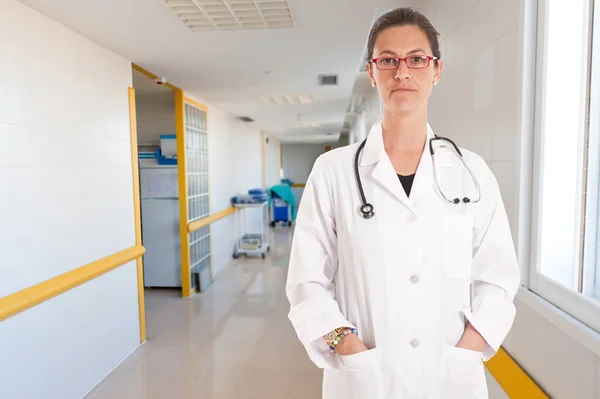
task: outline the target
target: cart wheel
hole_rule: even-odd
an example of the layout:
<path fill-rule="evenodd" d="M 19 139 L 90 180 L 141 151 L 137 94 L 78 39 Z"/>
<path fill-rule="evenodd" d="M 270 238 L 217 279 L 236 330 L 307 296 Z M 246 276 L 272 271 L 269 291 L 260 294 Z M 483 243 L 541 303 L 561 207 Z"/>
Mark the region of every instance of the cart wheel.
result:
<path fill-rule="evenodd" d="M 270 252 L 270 246 L 269 246 L 266 248 L 267 252 Z"/>
<path fill-rule="evenodd" d="M 292 226 L 292 222 L 290 221 L 289 220 L 287 224 L 289 225 L 287 226 Z"/>
<path fill-rule="evenodd" d="M 276 222 L 275 221 L 271 221 L 270 224 L 271 227 L 275 227 L 276 226 Z"/>
<path fill-rule="evenodd" d="M 239 254 L 238 253 L 234 253 L 233 256 L 234 259 L 238 259 L 239 258 Z"/>
<path fill-rule="evenodd" d="M 262 253 L 262 259 L 265 259 L 266 257 L 265 253 Z"/>

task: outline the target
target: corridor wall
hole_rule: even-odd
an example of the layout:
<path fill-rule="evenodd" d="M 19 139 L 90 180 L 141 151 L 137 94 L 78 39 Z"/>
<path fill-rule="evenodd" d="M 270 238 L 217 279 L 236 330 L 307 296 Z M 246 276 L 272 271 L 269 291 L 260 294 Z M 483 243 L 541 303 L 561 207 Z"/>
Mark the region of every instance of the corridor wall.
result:
<path fill-rule="evenodd" d="M 330 145 L 333 150 L 346 144 L 341 141 L 334 143 L 284 143 L 282 146 L 282 157 L 283 177 L 291 180 L 296 184 L 305 184 L 311 172 L 316 159 L 325 152 L 325 147 Z M 296 198 L 296 206 L 298 207 L 301 200 L 304 187 L 293 187 L 292 190 Z"/>
<path fill-rule="evenodd" d="M 22 4 L 14 0 L 2 0 L 0 4 L 0 201 L 0 254 L 0 298 L 4 297 L 135 245 L 128 90 L 131 85 L 131 64 L 126 60 Z M 140 343 L 136 266 L 134 261 L 16 315 L 0 322 L 0 398 L 32 398 L 37 397 L 71 399 L 82 397 L 137 347 Z"/>

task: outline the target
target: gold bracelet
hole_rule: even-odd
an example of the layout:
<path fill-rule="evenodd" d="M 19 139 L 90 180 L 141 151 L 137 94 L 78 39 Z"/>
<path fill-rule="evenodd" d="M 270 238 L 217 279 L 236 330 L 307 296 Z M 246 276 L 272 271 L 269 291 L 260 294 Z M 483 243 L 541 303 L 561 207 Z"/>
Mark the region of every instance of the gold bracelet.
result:
<path fill-rule="evenodd" d="M 345 336 L 352 333 L 358 335 L 357 329 L 348 327 L 342 327 L 334 330 L 328 334 L 324 337 L 332 353 L 335 351 L 335 348 L 341 341 Z"/>

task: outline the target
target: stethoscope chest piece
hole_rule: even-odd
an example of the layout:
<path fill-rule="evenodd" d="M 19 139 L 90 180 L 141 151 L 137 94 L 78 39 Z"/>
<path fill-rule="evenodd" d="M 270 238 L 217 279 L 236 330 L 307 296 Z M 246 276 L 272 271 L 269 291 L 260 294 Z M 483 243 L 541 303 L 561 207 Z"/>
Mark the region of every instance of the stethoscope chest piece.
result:
<path fill-rule="evenodd" d="M 368 219 L 372 218 L 374 215 L 374 210 L 373 206 L 369 203 L 366 203 L 361 206 L 360 210 L 362 214 L 363 218 Z"/>

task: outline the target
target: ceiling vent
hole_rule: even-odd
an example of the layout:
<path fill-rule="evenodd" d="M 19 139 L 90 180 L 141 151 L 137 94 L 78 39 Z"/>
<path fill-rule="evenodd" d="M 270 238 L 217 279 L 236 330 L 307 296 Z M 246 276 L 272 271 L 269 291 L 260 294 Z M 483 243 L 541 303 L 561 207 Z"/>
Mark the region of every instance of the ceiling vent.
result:
<path fill-rule="evenodd" d="M 283 29 L 295 27 L 291 11 L 290 0 L 276 0 L 272 1 L 252 0 L 160 0 L 164 5 L 168 9 L 174 14 L 192 31 L 237 30 L 264 29 Z"/>
<path fill-rule="evenodd" d="M 322 86 L 326 86 L 337 85 L 338 83 L 338 76 L 336 75 L 319 75 L 319 84 Z"/>
<path fill-rule="evenodd" d="M 255 121 L 251 118 L 247 116 L 241 116 L 243 117 L 239 117 L 237 118 L 243 122 L 250 123 L 248 122 L 253 122 Z"/>

